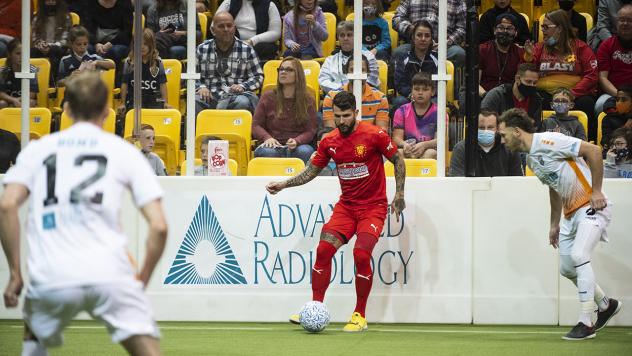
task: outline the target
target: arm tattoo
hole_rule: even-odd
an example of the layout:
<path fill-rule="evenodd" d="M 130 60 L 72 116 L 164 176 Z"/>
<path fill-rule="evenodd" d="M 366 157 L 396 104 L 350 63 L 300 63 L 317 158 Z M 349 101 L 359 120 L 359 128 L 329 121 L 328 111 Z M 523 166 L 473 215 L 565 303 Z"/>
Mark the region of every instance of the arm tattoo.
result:
<path fill-rule="evenodd" d="M 404 159 L 401 152 L 396 152 L 389 160 L 394 164 L 394 169 L 396 185 L 396 192 L 403 192 L 404 190 L 405 179 L 406 173 L 406 169 Z"/>
<path fill-rule="evenodd" d="M 310 162 L 304 170 L 300 172 L 297 176 L 291 178 L 286 181 L 286 187 L 290 187 L 299 186 L 307 183 L 316 177 L 323 169 L 314 165 Z"/>

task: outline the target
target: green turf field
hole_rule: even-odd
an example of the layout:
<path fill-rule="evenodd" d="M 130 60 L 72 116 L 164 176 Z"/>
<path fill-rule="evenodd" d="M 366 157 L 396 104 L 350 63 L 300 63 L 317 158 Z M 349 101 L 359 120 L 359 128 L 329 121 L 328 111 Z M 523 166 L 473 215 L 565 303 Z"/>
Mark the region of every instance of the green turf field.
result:
<path fill-rule="evenodd" d="M 632 327 L 607 327 L 593 340 L 571 342 L 559 339 L 570 328 L 549 326 L 494 326 L 407 324 L 370 324 L 367 332 L 356 334 L 343 333 L 341 324 L 330 325 L 325 332 L 318 334 L 308 334 L 299 327 L 288 324 L 272 323 L 212 323 L 167 322 L 159 324 L 163 335 L 161 347 L 164 354 L 181 356 L 188 355 L 343 355 L 351 354 L 360 355 L 527 355 L 531 356 L 548 355 L 587 355 L 632 356 Z M 75 321 L 65 333 L 65 344 L 63 348 L 51 350 L 51 355 L 124 355 L 121 347 L 111 343 L 104 327 L 94 322 Z M 0 321 L 0 355 L 20 355 L 22 324 L 18 321 Z"/>

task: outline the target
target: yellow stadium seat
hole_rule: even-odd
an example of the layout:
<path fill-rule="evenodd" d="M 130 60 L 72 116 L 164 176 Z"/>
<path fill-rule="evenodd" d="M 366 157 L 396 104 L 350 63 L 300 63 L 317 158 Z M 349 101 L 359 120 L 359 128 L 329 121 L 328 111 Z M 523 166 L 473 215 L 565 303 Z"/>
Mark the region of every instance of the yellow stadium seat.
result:
<path fill-rule="evenodd" d="M 38 107 L 48 107 L 49 81 L 50 72 L 51 68 L 50 62 L 45 58 L 30 58 L 30 64 L 38 68 L 36 74 L 38 83 L 37 104 Z M 0 58 L 0 67 L 6 66 L 6 58 Z"/>
<path fill-rule="evenodd" d="M 71 20 L 73 26 L 81 24 L 80 23 L 80 18 L 78 14 L 74 12 L 70 12 Z"/>
<path fill-rule="evenodd" d="M 181 172 L 180 174 L 181 176 L 185 176 L 187 171 L 186 170 L 186 166 L 187 162 L 186 159 L 182 161 L 180 172 Z M 194 161 L 194 166 L 201 166 L 202 164 L 202 159 L 198 158 L 195 158 Z"/>
<path fill-rule="evenodd" d="M 436 177 L 437 171 L 437 163 L 435 159 L 405 159 L 406 173 L 406 177 Z M 386 177 L 394 177 L 394 168 L 393 164 L 389 161 L 385 161 L 384 165 L 385 173 Z"/>
<path fill-rule="evenodd" d="M 180 109 L 181 76 L 182 70 L 182 64 L 179 60 L 173 59 L 164 59 L 162 60 L 167 80 L 167 103 L 176 109 L 182 112 Z"/>
<path fill-rule="evenodd" d="M 249 161 L 248 166 L 248 176 L 294 176 L 301 172 L 305 167 L 304 162 L 298 158 L 283 158 L 261 157 L 257 157 Z"/>
<path fill-rule="evenodd" d="M 526 166 L 525 167 L 525 176 L 535 176 L 534 172 L 530 169 L 528 165 Z"/>
<path fill-rule="evenodd" d="M 319 87 L 318 78 L 320 71 L 320 64 L 314 60 L 301 60 L 305 76 L 306 84 L 308 88 L 314 96 L 316 110 L 318 110 L 319 95 L 318 94 L 320 89 Z M 262 86 L 262 93 L 268 90 L 275 88 L 277 84 L 278 75 L 277 68 L 281 65 L 281 60 L 270 60 L 265 63 L 263 68 L 264 76 L 264 80 Z"/>
<path fill-rule="evenodd" d="M 388 24 L 389 31 L 389 35 L 391 40 L 391 49 L 393 52 L 398 45 L 399 38 L 399 35 L 397 31 L 393 29 L 392 24 L 392 20 L 394 16 L 394 8 L 393 11 L 385 12 L 384 12 L 382 16 L 386 21 Z M 346 21 L 353 21 L 354 12 L 350 12 L 346 17 Z"/>
<path fill-rule="evenodd" d="M 586 21 L 586 25 L 587 31 L 590 31 L 592 29 L 593 25 L 593 17 L 589 13 L 583 12 L 582 11 L 581 15 L 585 17 Z"/>
<path fill-rule="evenodd" d="M 45 135 L 50 134 L 50 130 L 52 114 L 48 108 L 37 108 L 30 108 L 29 114 L 30 120 L 29 125 L 30 139 L 35 140 L 40 138 Z M 5 108 L 0 110 L 0 128 L 15 134 L 20 141 L 21 138 L 21 108 Z"/>
<path fill-rule="evenodd" d="M 336 2 L 338 13 L 338 17 L 340 18 L 344 18 L 345 16 L 345 0 L 338 0 L 334 1 Z"/>
<path fill-rule="evenodd" d="M 207 16 L 203 13 L 198 13 L 198 19 L 201 29 L 202 36 L 201 41 L 202 41 L 206 40 L 207 36 L 207 28 L 208 20 Z"/>
<path fill-rule="evenodd" d="M 570 116 L 574 116 L 578 118 L 578 120 L 582 125 L 584 129 L 586 136 L 588 135 L 588 118 L 586 114 L 582 111 L 576 110 L 572 110 L 568 112 Z M 552 116 L 556 113 L 555 112 L 550 110 L 543 110 L 542 113 L 542 120 L 545 120 L 551 116 Z"/>
<path fill-rule="evenodd" d="M 454 91 L 454 86 L 455 74 L 453 62 L 446 60 L 446 71 L 451 77 L 451 78 L 446 84 L 446 96 L 447 102 L 453 103 L 455 102 Z"/>
<path fill-rule="evenodd" d="M 323 42 L 322 48 L 323 50 L 323 57 L 328 57 L 332 52 L 335 48 L 336 42 L 336 30 L 337 22 L 336 18 L 334 14 L 325 12 L 324 14 L 328 36 L 327 40 Z M 340 13 L 340 7 L 339 10 Z"/>
<path fill-rule="evenodd" d="M 388 65 L 385 61 L 381 60 L 377 60 L 378 66 L 378 71 L 380 83 L 379 89 L 382 93 L 386 95 L 388 91 Z"/>
<path fill-rule="evenodd" d="M 169 175 L 175 175 L 178 163 L 178 158 L 180 146 L 181 114 L 175 109 L 141 109 L 141 123 L 153 126 L 155 133 L 155 141 L 154 152 L 160 156 L 165 163 L 166 168 Z M 125 119 L 124 138 L 128 140 L 132 139 L 134 124 L 134 109 L 128 111 Z"/>
<path fill-rule="evenodd" d="M 599 114 L 598 119 L 597 139 L 597 143 L 600 147 L 601 146 L 602 136 L 603 135 L 602 130 L 603 119 L 605 118 L 606 114 L 607 113 L 603 112 Z"/>
<path fill-rule="evenodd" d="M 115 133 L 116 115 L 115 111 L 111 107 L 109 110 L 110 112 L 104 123 L 103 129 L 108 132 L 113 134 Z M 62 112 L 60 126 L 60 131 L 69 128 L 73 123 L 71 118 L 67 116 L 65 112 Z"/>
<path fill-rule="evenodd" d="M 200 157 L 200 152 L 199 148 L 203 137 L 211 135 L 216 136 L 229 141 L 229 157 L 236 160 L 239 167 L 238 171 L 239 175 L 245 175 L 247 171 L 248 163 L 251 157 L 251 148 L 252 116 L 250 112 L 245 110 L 203 110 L 197 115 L 196 134 L 196 157 Z"/>
<path fill-rule="evenodd" d="M 233 159 L 229 159 L 228 162 L 229 174 L 232 176 L 236 176 L 238 167 L 237 161 Z M 181 168 L 181 176 L 185 176 L 186 174 L 186 161 L 185 159 L 182 163 Z M 202 160 L 199 158 L 195 158 L 194 163 L 195 166 L 198 166 L 202 165 Z"/>

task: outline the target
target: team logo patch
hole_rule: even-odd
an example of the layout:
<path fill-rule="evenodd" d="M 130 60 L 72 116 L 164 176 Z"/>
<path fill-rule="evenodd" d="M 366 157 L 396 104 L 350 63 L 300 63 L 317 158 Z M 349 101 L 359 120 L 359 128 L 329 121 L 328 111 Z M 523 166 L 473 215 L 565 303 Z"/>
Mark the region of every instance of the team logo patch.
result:
<path fill-rule="evenodd" d="M 360 144 L 355 146 L 355 153 L 357 157 L 361 158 L 365 156 L 366 152 L 366 146 L 362 144 Z"/>

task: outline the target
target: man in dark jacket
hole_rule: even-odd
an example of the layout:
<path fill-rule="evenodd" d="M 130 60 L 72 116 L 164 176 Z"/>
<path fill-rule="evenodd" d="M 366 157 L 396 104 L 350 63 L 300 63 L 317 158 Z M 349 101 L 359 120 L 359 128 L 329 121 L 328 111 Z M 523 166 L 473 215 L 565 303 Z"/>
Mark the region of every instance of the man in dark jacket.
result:
<path fill-rule="evenodd" d="M 507 150 L 500 137 L 497 133 L 498 127 L 498 114 L 492 111 L 482 110 L 478 117 L 478 145 L 476 145 L 475 177 L 514 176 L 520 176 L 524 175 L 519 154 Z M 448 176 L 465 176 L 465 141 L 460 141 L 455 146 L 452 155 Z"/>
<path fill-rule="evenodd" d="M 480 44 L 494 39 L 494 36 L 497 16 L 508 13 L 513 15 L 517 20 L 515 25 L 516 29 L 516 35 L 515 42 L 523 46 L 526 40 L 530 39 L 530 30 L 525 18 L 519 13 L 511 7 L 511 0 L 494 0 L 495 6 L 485 12 L 480 18 L 479 31 Z"/>
<path fill-rule="evenodd" d="M 536 86 L 539 76 L 536 65 L 529 63 L 521 63 L 518 68 L 514 83 L 503 84 L 489 91 L 481 101 L 481 108 L 486 108 L 501 114 L 505 111 L 512 108 L 520 108 L 526 111 L 529 116 L 533 119 L 537 132 L 541 131 L 542 101 L 542 97 L 537 93 Z"/>

